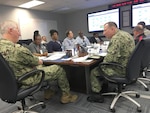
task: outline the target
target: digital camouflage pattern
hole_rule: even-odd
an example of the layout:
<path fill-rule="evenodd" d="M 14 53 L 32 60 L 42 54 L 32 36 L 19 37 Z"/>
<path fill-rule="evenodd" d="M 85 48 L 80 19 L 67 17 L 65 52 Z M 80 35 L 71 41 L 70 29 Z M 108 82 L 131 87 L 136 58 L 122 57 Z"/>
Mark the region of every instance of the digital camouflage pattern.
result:
<path fill-rule="evenodd" d="M 41 69 L 45 71 L 45 80 L 58 80 L 58 84 L 62 91 L 68 93 L 70 90 L 69 84 L 67 78 L 66 79 L 66 74 L 63 68 L 57 65 L 46 66 L 38 65 L 38 57 L 34 56 L 28 49 L 18 44 L 15 44 L 10 41 L 9 41 L 5 39 L 0 39 L 0 52 L 3 56 L 8 62 L 10 66 L 13 70 L 16 76 L 16 78 L 36 68 L 39 69 Z M 23 86 L 28 86 L 33 85 L 39 82 L 40 78 L 40 75 L 34 75 L 34 76 L 27 79 L 22 82 Z"/>
<path fill-rule="evenodd" d="M 103 62 L 115 62 L 120 64 L 125 67 L 124 68 L 123 70 L 112 67 L 103 67 L 104 72 L 111 76 L 112 75 L 125 75 L 125 68 L 127 64 L 129 58 L 132 52 L 135 47 L 134 39 L 133 38 L 129 33 L 119 30 L 118 30 L 116 34 L 111 38 L 107 51 L 107 54 L 104 59 Z M 101 83 L 97 80 L 96 76 L 100 76 L 98 71 L 98 67 L 94 68 L 91 72 L 91 77 L 90 75 L 92 90 L 94 92 L 100 92 L 101 88 Z"/>

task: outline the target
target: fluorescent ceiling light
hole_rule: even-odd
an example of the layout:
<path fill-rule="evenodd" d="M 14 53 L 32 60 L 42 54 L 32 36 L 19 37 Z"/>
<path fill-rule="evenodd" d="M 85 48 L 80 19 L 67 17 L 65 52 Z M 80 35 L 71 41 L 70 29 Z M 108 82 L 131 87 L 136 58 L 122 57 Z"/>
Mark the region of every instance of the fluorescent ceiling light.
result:
<path fill-rule="evenodd" d="M 19 5 L 19 7 L 24 8 L 29 8 L 37 6 L 45 3 L 45 2 L 40 1 L 36 0 L 32 0 L 32 1 L 25 3 L 21 5 Z"/>

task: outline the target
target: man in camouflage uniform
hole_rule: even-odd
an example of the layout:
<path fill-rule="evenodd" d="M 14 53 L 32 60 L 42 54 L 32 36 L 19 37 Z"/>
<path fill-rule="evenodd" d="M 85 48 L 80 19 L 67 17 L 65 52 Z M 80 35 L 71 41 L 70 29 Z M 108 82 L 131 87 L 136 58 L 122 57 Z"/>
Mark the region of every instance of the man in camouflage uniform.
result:
<path fill-rule="evenodd" d="M 17 23 L 16 23 L 13 21 L 6 21 L 2 23 L 0 27 L 0 31 L 2 35 L 2 37 L 0 40 L 0 52 L 3 56 L 8 62 L 10 66 L 13 70 L 16 76 L 16 78 L 30 71 L 35 68 L 44 70 L 45 72 L 45 80 L 50 80 L 48 81 L 54 80 L 58 80 L 58 84 L 60 88 L 62 91 L 61 103 L 65 103 L 74 102 L 77 100 L 77 95 L 71 95 L 70 93 L 70 89 L 69 84 L 67 79 L 66 74 L 63 68 L 57 65 L 46 66 L 42 66 L 43 63 L 41 59 L 40 61 L 39 58 L 35 56 L 26 48 L 18 44 L 16 44 L 19 38 L 19 36 L 21 36 Z M 40 78 L 40 75 L 34 75 L 34 76 L 27 79 L 22 82 L 23 86 L 28 86 L 33 85 L 39 82 Z"/>
<path fill-rule="evenodd" d="M 126 67 L 128 60 L 128 59 L 132 52 L 135 47 L 134 40 L 132 36 L 128 33 L 120 30 L 118 29 L 116 23 L 112 22 L 109 22 L 105 24 L 104 27 L 103 35 L 109 39 L 110 39 L 110 42 L 107 50 L 107 54 L 104 59 L 103 62 L 115 62 L 121 64 L 122 66 Z M 91 72 L 90 78 L 91 80 L 91 84 L 92 90 L 94 93 L 94 95 L 92 95 L 87 98 L 89 101 L 102 102 L 104 101 L 103 97 L 100 94 L 102 89 L 103 81 L 100 81 L 95 77 L 100 76 L 98 69 L 98 67 L 95 67 Z M 106 73 L 111 76 L 112 75 L 125 75 L 125 68 L 123 70 L 117 69 L 113 67 L 109 67 L 109 68 L 104 67 L 103 69 L 105 73 Z"/>

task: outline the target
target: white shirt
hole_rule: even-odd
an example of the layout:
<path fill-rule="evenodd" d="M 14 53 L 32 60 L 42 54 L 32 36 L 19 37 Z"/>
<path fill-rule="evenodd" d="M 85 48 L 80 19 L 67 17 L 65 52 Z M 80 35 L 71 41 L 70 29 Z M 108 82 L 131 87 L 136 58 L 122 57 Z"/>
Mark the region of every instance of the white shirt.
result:
<path fill-rule="evenodd" d="M 75 48 L 76 46 L 76 42 L 74 38 L 71 38 L 71 39 L 67 37 L 66 37 L 63 42 L 62 45 L 63 43 L 63 49 L 66 50 L 71 50 Z"/>
<path fill-rule="evenodd" d="M 80 46 L 84 46 L 85 47 L 90 45 L 90 43 L 87 37 L 86 36 L 82 36 L 84 37 L 82 38 L 78 36 L 77 38 L 76 36 L 76 43 L 82 45 Z"/>

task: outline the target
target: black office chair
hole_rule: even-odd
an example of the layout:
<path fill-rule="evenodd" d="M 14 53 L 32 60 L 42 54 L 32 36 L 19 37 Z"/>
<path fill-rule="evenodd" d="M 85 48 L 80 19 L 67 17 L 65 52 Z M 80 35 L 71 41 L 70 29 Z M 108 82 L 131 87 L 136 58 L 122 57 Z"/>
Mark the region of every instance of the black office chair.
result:
<path fill-rule="evenodd" d="M 150 45 L 146 45 L 148 46 L 146 51 L 145 49 L 144 52 L 142 59 L 142 60 L 141 64 L 142 62 L 141 69 L 141 74 L 139 75 L 141 75 L 138 79 L 137 81 L 143 85 L 146 91 L 149 91 L 149 89 L 145 82 L 146 81 L 150 82 L 150 79 L 148 78 L 146 78 L 147 71 L 148 72 L 150 72 L 150 70 L 148 69 L 150 65 L 150 54 L 149 49 L 150 51 Z M 146 37 L 149 38 L 150 38 L 150 37 Z M 150 41 L 149 39 L 148 41 Z"/>
<path fill-rule="evenodd" d="M 29 113 L 30 109 L 38 105 L 42 105 L 42 107 L 46 107 L 44 103 L 42 102 L 36 104 L 27 108 L 26 106 L 25 99 L 27 96 L 31 95 L 40 90 L 41 87 L 44 80 L 45 74 L 43 70 L 38 70 L 36 69 L 29 72 L 21 76 L 20 78 L 16 79 L 13 71 L 6 60 L 3 57 L 0 52 L 0 98 L 4 101 L 8 103 L 16 103 L 17 101 L 21 101 L 22 107 L 23 108 L 18 111 L 14 112 L 15 113 L 21 112 L 22 113 Z M 41 79 L 39 83 L 37 85 L 28 87 L 29 88 L 21 88 L 21 81 L 25 79 L 34 75 L 35 74 L 39 74 L 37 73 L 41 74 Z M 36 113 L 35 111 L 34 113 Z"/>
<path fill-rule="evenodd" d="M 115 112 L 115 111 L 114 107 L 116 103 L 119 98 L 120 97 L 124 97 L 132 102 L 137 105 L 137 111 L 141 112 L 141 105 L 134 100 L 128 95 L 133 94 L 135 94 L 137 98 L 138 97 L 140 96 L 138 92 L 132 91 L 127 91 L 123 92 L 122 90 L 124 89 L 123 85 L 125 84 L 127 85 L 131 85 L 136 82 L 138 78 L 140 73 L 142 57 L 144 50 L 148 50 L 147 48 L 150 44 L 150 39 L 143 39 L 135 48 L 130 58 L 129 59 L 126 69 L 126 76 L 125 74 L 123 78 L 123 75 L 120 75 L 120 77 L 117 75 L 110 76 L 105 73 L 102 69 L 103 66 L 117 67 L 121 69 L 123 68 L 122 66 L 116 63 L 102 63 L 99 65 L 99 69 L 101 76 L 102 74 L 104 78 L 108 81 L 112 83 L 117 84 L 118 88 L 117 92 L 108 93 L 104 93 L 101 95 L 115 95 L 115 96 L 110 106 L 110 110 L 113 112 Z"/>
<path fill-rule="evenodd" d="M 143 85 L 146 91 L 149 91 L 149 89 L 146 83 L 145 84 L 146 81 L 150 82 L 150 79 L 146 77 L 146 73 L 149 72 L 150 72 L 150 69 L 149 71 L 148 67 L 145 67 L 142 71 L 142 76 L 138 78 L 138 80 L 137 81 Z"/>

